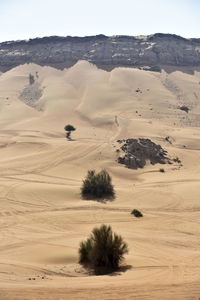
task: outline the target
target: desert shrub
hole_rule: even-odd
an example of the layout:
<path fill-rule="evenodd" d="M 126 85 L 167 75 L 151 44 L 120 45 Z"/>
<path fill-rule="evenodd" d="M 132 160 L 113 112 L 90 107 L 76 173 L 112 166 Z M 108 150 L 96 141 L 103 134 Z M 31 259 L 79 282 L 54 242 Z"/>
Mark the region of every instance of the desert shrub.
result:
<path fill-rule="evenodd" d="M 159 170 L 162 174 L 163 173 L 165 172 L 164 168 L 160 168 Z"/>
<path fill-rule="evenodd" d="M 133 209 L 131 213 L 133 215 L 136 217 L 143 217 L 143 214 L 138 210 L 137 209 Z"/>
<path fill-rule="evenodd" d="M 105 274 L 109 273 L 118 269 L 120 264 L 124 257 L 124 254 L 128 253 L 128 248 L 127 244 L 123 241 L 122 237 L 113 232 L 111 227 L 106 225 L 102 225 L 98 228 L 94 228 L 89 238 L 85 242 L 81 242 L 79 249 L 79 262 L 86 267 L 90 268 L 97 274 Z"/>
<path fill-rule="evenodd" d="M 29 77 L 29 84 L 31 85 L 35 83 L 35 81 L 34 74 L 33 76 L 30 72 Z"/>
<path fill-rule="evenodd" d="M 89 253 L 91 252 L 92 248 L 92 241 L 89 237 L 85 242 L 81 242 L 80 244 L 79 253 L 79 263 L 84 264 L 88 264 L 90 262 Z"/>
<path fill-rule="evenodd" d="M 112 184 L 112 180 L 110 176 L 106 170 L 103 170 L 98 173 L 95 172 L 95 170 L 89 170 L 81 188 L 81 193 L 82 197 L 86 199 L 99 198 L 114 198 L 115 194 L 113 185 Z"/>
<path fill-rule="evenodd" d="M 66 132 L 66 138 L 70 139 L 71 133 L 71 132 L 76 130 L 76 128 L 72 125 L 69 124 L 65 126 L 64 129 Z"/>

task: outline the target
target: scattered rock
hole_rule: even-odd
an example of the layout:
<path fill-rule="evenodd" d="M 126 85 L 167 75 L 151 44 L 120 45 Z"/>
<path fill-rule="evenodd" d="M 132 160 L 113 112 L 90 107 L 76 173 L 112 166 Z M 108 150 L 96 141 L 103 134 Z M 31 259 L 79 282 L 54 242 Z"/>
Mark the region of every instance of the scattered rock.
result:
<path fill-rule="evenodd" d="M 118 143 L 124 143 L 121 148 L 121 150 L 126 154 L 122 157 L 119 157 L 118 160 L 119 163 L 123 164 L 127 167 L 133 169 L 143 168 L 146 164 L 147 161 L 149 160 L 151 164 L 155 164 L 157 163 L 164 164 L 169 163 L 170 159 L 167 156 L 167 151 L 162 148 L 161 146 L 156 144 L 149 139 L 139 138 L 141 139 L 132 139 L 122 140 Z"/>
<path fill-rule="evenodd" d="M 117 140 L 118 143 L 122 143 L 126 141 L 127 140 Z"/>
<path fill-rule="evenodd" d="M 35 77 L 31 74 L 29 74 L 29 84 L 26 86 L 24 88 L 19 96 L 19 99 L 25 103 L 25 104 L 34 108 L 39 111 L 41 111 L 42 110 L 40 106 L 38 104 L 38 100 L 42 97 L 43 91 L 43 90 L 41 87 L 39 82 L 35 80 Z"/>
<path fill-rule="evenodd" d="M 172 160 L 175 162 L 181 164 L 181 160 L 177 157 Z"/>

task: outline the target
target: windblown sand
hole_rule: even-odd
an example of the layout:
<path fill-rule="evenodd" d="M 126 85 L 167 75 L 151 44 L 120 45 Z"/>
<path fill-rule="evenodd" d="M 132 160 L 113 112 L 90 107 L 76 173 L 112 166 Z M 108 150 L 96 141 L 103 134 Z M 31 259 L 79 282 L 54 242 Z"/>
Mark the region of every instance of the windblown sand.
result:
<path fill-rule="evenodd" d="M 166 299 L 171 300 L 196 299 L 200 298 L 200 95 L 200 73 L 196 72 L 192 75 L 176 72 L 170 74 L 149 72 L 135 69 L 118 68 L 110 72 L 100 70 L 87 62 L 81 61 L 71 68 L 61 71 L 32 64 L 20 66 L 0 76 L 0 300 L 81 299 Z M 102 224 L 110 224 L 114 231 L 122 235 L 129 246 L 129 250 L 120 272 L 107 276 L 89 276 L 78 263 L 78 249 L 80 241 L 88 237 L 92 229 Z M 180 157 L 183 167 L 175 163 L 171 165 L 147 165 L 144 169 L 130 170 L 117 163 L 119 144 L 115 141 L 119 139 L 140 137 L 149 138 L 163 147 L 171 157 Z M 117 196 L 114 201 L 105 203 L 82 200 L 80 196 L 80 187 L 88 169 L 100 170 L 105 167 L 112 176 Z M 42 89 L 42 98 L 35 100 L 33 108 L 19 96 L 27 86 L 29 73 L 34 74 L 38 71 L 37 85 Z M 72 133 L 72 141 L 67 141 L 63 128 L 68 122 L 76 127 L 76 131 Z M 130 213 L 133 208 L 140 209 L 145 216 L 140 219 L 134 218 Z M 184 104 L 191 109 L 188 114 L 177 108 Z M 171 144 L 164 139 L 170 135 Z M 166 173 L 160 173 L 159 169 L 164 167 Z"/>

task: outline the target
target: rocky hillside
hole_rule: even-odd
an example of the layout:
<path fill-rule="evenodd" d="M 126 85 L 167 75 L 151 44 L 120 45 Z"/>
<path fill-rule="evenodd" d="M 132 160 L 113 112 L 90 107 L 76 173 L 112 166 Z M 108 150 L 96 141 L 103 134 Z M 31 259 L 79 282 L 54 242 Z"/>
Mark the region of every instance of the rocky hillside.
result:
<path fill-rule="evenodd" d="M 184 67 L 200 67 L 200 39 L 187 39 L 174 35 L 157 33 L 153 35 L 136 37 L 132 36 L 107 36 L 101 35 L 86 37 L 59 37 L 55 36 L 51 37 L 38 38 L 29 40 L 5 42 L 0 44 L 0 71 L 4 72 L 18 65 L 31 62 L 42 65 L 52 66 L 58 68 L 62 68 L 71 66 L 79 60 L 86 60 L 91 62 L 104 69 L 112 69 L 117 66 L 132 66 L 146 68 L 150 67 L 151 70 L 159 71 L 161 67 L 175 67 L 179 68 Z"/>

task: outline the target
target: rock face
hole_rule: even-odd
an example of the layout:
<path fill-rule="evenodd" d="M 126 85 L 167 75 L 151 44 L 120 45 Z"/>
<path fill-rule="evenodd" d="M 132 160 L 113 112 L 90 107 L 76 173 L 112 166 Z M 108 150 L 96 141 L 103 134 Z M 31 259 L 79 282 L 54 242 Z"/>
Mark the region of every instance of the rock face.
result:
<path fill-rule="evenodd" d="M 159 71 L 161 67 L 165 66 L 188 67 L 195 67 L 200 66 L 200 39 L 187 39 L 174 35 L 157 33 L 153 35 L 140 37 L 128 36 L 112 36 L 110 37 L 102 35 L 86 37 L 58 37 L 56 36 L 32 39 L 27 41 L 17 41 L 5 42 L 0 44 L 0 71 L 4 72 L 18 65 L 26 63 L 35 63 L 41 65 L 46 65 L 55 67 L 60 69 L 71 66 L 79 60 L 86 60 L 95 64 L 99 67 L 108 70 L 112 69 L 117 66 L 138 67 L 155 71 Z"/>
<path fill-rule="evenodd" d="M 150 161 L 151 164 L 155 164 L 158 163 L 163 164 L 170 163 L 170 159 L 166 156 L 167 152 L 161 146 L 156 144 L 149 139 L 139 138 L 141 139 L 136 139 L 118 140 L 119 143 L 124 143 L 122 147 L 121 148 L 125 154 L 123 157 L 119 157 L 118 160 L 119 163 L 126 165 L 126 167 L 133 169 L 143 168 L 146 164 L 146 161 Z"/>

